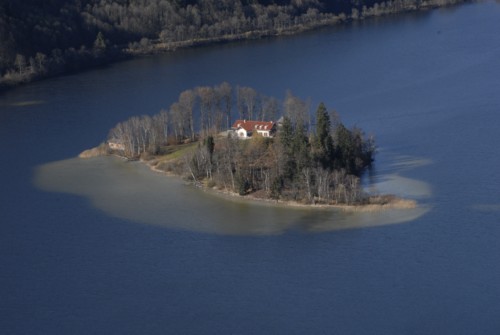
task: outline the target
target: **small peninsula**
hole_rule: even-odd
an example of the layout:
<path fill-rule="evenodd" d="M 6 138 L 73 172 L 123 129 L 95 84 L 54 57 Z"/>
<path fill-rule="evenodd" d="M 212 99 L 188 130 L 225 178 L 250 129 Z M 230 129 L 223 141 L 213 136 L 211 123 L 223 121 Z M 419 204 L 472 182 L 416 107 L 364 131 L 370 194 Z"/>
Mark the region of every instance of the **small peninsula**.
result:
<path fill-rule="evenodd" d="M 118 124 L 110 130 L 107 141 L 96 148 L 83 152 L 79 157 L 88 157 L 111 154 L 130 160 L 143 160 L 154 170 L 180 176 L 198 186 L 229 194 L 250 198 L 299 205 L 358 207 L 369 205 L 412 208 L 416 205 L 414 201 L 399 199 L 393 196 L 368 195 L 361 187 L 360 176 L 372 165 L 376 147 L 372 136 L 368 136 L 358 127 L 348 128 L 342 123 L 338 114 L 320 103 L 314 113 L 310 113 L 310 102 L 302 100 L 288 91 L 283 101 L 263 95 L 250 87 L 232 86 L 225 82 L 219 85 L 198 87 L 184 91 L 168 110 L 162 110 L 154 116 L 133 117 Z M 238 118 L 232 122 L 232 117 L 236 112 Z"/>

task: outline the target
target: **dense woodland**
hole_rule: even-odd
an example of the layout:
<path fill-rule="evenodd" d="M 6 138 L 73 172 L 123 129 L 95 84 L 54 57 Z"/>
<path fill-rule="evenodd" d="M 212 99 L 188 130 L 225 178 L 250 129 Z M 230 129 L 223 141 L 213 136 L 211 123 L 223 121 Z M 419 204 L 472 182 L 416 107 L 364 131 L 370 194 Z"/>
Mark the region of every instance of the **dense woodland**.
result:
<path fill-rule="evenodd" d="M 195 182 L 245 195 L 251 193 L 267 198 L 292 200 L 308 203 L 348 204 L 361 203 L 367 199 L 359 185 L 359 178 L 365 169 L 371 165 L 375 149 L 373 138 L 367 138 L 362 130 L 356 127 L 349 129 L 345 127 L 336 113 L 328 111 L 325 105 L 321 103 L 313 114 L 310 109 L 310 102 L 300 99 L 288 91 L 283 101 L 263 95 L 249 87 L 232 87 L 228 82 L 212 87 L 206 86 L 188 90 L 181 93 L 177 102 L 173 103 L 168 110 L 163 110 L 153 116 L 133 117 L 117 125 L 109 132 L 109 141 L 123 144 L 125 149 L 115 152 L 128 158 L 149 157 L 167 152 L 169 148 L 180 143 L 197 142 L 184 156 L 169 162 L 163 168 L 188 177 Z M 281 117 L 275 138 L 262 137 L 255 133 L 251 139 L 241 140 L 224 131 L 230 127 L 232 114 L 240 119 L 271 120 Z"/>
<path fill-rule="evenodd" d="M 423 9 L 457 3 L 464 0 L 257 0 L 43 0 L 0 0 L 0 87 L 106 63 L 134 53 L 147 53 L 206 43 L 292 33 L 324 25 L 405 11 Z"/>

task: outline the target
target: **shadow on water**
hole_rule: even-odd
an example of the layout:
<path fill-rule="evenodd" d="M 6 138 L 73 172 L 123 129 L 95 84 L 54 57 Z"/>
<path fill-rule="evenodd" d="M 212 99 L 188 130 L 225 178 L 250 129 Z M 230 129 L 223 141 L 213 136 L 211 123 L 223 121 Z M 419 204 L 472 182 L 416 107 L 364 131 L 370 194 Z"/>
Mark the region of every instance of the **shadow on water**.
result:
<path fill-rule="evenodd" d="M 194 188 L 176 177 L 169 177 L 153 172 L 144 164 L 136 162 L 128 162 L 112 157 L 101 157 L 89 159 L 76 158 L 44 164 L 36 169 L 34 181 L 36 186 L 46 191 L 73 194 L 87 198 L 93 206 L 112 216 L 126 219 L 135 222 L 156 225 L 169 228 L 219 234 L 238 235 L 267 235 L 280 234 L 292 229 L 307 232 L 319 232 L 377 226 L 411 221 L 430 211 L 428 206 L 405 209 L 390 209 L 375 211 L 344 211 L 339 209 L 323 208 L 292 207 L 273 203 L 253 201 L 216 194 Z M 370 186 L 370 192 L 389 193 L 416 198 L 430 197 L 430 187 L 424 182 L 402 177 L 393 173 L 377 177 L 377 182 Z"/>

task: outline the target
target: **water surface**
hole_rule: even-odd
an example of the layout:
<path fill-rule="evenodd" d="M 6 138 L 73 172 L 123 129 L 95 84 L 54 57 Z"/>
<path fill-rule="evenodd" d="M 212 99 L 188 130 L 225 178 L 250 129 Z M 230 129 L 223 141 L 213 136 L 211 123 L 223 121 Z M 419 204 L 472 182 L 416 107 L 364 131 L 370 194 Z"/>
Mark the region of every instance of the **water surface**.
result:
<path fill-rule="evenodd" d="M 356 212 L 314 207 L 306 208 L 296 208 L 275 203 L 250 201 L 246 199 L 219 195 L 214 192 L 204 191 L 182 182 L 179 177 L 168 177 L 162 174 L 153 172 L 142 163 L 135 162 L 131 163 L 114 157 L 101 157 L 89 159 L 75 158 L 46 164 L 38 168 L 35 175 L 35 184 L 43 190 L 80 195 L 89 199 L 91 204 L 110 215 L 142 223 L 157 225 L 169 228 L 234 235 L 246 235 L 279 234 L 291 229 L 321 232 L 342 229 L 350 229 L 411 221 L 426 213 L 431 208 L 422 204 L 416 208 L 400 209 L 390 209 L 367 212 Z M 369 191 L 376 194 L 394 194 L 426 199 L 431 195 L 428 185 L 423 182 L 402 177 L 394 174 L 377 177 L 381 182 L 369 185 Z"/>
<path fill-rule="evenodd" d="M 499 157 L 497 141 L 500 121 L 500 7 L 494 1 L 361 22 L 290 37 L 244 42 L 187 50 L 115 64 L 110 67 L 35 83 L 0 95 L 0 286 L 0 329 L 7 334 L 332 334 L 496 334 L 500 328 L 499 202 L 500 196 Z M 286 89 L 316 105 L 321 101 L 341 114 L 343 122 L 375 134 L 380 151 L 367 184 L 393 188 L 397 184 L 431 210 L 404 223 L 352 229 L 331 230 L 332 212 L 293 212 L 246 204 L 231 204 L 180 184 L 175 186 L 178 193 L 201 200 L 196 203 L 180 202 L 166 191 L 164 200 L 148 196 L 148 186 L 155 189 L 177 183 L 148 173 L 139 166 L 119 164 L 112 169 L 122 177 L 135 176 L 122 185 L 105 177 L 114 161 L 77 162 L 73 160 L 82 150 L 99 144 L 112 126 L 130 116 L 155 113 L 171 104 L 182 90 L 199 85 L 214 85 L 224 81 L 258 88 L 265 94 L 282 97 Z M 57 173 L 62 181 L 45 185 L 58 193 L 40 189 L 40 172 L 73 165 L 89 165 L 78 185 L 89 183 L 79 194 L 60 192 L 59 186 L 72 188 L 67 174 Z M 265 230 L 259 235 L 236 232 L 222 235 L 217 230 L 229 219 L 243 221 L 260 210 L 266 211 L 262 221 L 249 222 L 252 228 Z M 155 214 L 150 217 L 159 224 L 144 223 L 148 207 Z M 201 223 L 206 222 L 209 228 L 200 232 Z"/>

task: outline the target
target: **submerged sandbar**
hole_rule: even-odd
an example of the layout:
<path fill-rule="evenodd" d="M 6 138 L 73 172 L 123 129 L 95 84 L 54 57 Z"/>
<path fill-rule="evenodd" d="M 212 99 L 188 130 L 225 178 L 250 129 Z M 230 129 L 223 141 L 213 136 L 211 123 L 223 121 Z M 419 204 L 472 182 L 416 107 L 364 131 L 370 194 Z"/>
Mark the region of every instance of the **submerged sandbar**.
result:
<path fill-rule="evenodd" d="M 291 229 L 298 229 L 309 232 L 323 232 L 336 230 L 378 226 L 412 221 L 428 212 L 430 207 L 421 205 L 411 208 L 392 208 L 380 211 L 348 211 L 324 207 L 320 208 L 283 206 L 277 206 L 273 203 L 216 195 L 211 192 L 204 192 L 184 182 L 179 178 L 166 176 L 153 172 L 145 165 L 139 162 L 127 162 L 116 157 L 96 157 L 87 159 L 76 158 L 45 164 L 36 168 L 34 181 L 36 186 L 47 191 L 79 195 L 89 200 L 91 205 L 109 215 L 135 222 L 160 226 L 167 228 L 228 235 L 262 235 L 279 234 Z M 426 197 L 429 188 L 425 183 L 417 181 L 423 188 L 421 197 Z M 391 178 L 382 176 L 379 180 L 384 180 L 386 189 L 391 186 L 386 184 Z"/>

